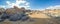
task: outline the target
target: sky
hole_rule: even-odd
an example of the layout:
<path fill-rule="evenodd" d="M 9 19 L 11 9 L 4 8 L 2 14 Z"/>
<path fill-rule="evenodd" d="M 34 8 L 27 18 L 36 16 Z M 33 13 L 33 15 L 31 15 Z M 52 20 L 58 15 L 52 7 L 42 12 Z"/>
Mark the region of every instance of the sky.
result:
<path fill-rule="evenodd" d="M 27 4 L 26 7 L 28 7 L 30 9 L 60 9 L 60 0 L 25 0 Z M 9 3 L 13 5 L 10 6 L 15 5 L 20 6 L 19 5 L 21 4 L 17 5 L 17 2 L 16 1 L 18 0 L 0 0 L 0 6 L 6 7 L 5 6 L 7 7 L 8 5 L 8 3 L 5 3 L 8 1 L 12 3 Z M 14 4 L 12 4 L 13 2 Z M 16 3 L 15 3 L 15 2 L 16 2 Z"/>

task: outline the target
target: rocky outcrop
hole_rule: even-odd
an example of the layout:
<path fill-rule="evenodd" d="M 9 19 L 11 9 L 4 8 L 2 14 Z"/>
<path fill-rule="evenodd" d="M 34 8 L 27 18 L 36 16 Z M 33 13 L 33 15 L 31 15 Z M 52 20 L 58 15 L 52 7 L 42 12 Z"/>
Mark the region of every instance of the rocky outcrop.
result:
<path fill-rule="evenodd" d="M 5 19 L 9 19 L 9 21 L 19 21 L 17 20 L 25 21 L 29 19 L 29 17 L 26 13 L 24 8 L 22 7 L 20 10 L 18 7 L 14 6 L 14 8 L 6 9 L 3 13 L 3 14 L 0 19 L 0 21 L 4 21 Z"/>

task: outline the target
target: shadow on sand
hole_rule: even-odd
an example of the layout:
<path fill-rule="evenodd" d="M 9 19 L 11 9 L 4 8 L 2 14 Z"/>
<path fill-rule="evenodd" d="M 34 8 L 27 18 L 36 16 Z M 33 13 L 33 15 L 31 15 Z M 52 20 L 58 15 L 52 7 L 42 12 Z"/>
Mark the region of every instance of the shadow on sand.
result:
<path fill-rule="evenodd" d="M 32 20 L 26 21 L 22 22 L 24 21 L 16 21 L 16 22 L 5 20 L 4 22 L 0 22 L 0 24 L 60 24 L 58 21 L 52 18 L 33 18 Z"/>

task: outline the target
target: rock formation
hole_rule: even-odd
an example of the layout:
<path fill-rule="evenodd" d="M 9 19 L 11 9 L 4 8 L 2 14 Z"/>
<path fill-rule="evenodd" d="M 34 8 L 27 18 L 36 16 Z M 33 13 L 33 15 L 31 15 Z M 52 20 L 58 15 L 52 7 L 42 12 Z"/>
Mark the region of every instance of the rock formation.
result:
<path fill-rule="evenodd" d="M 6 19 L 9 19 L 11 21 L 18 21 L 19 20 L 24 21 L 29 19 L 29 16 L 26 14 L 25 9 L 23 6 L 20 10 L 18 7 L 14 6 L 14 8 L 6 9 L 3 13 L 3 14 L 0 19 L 2 19 L 0 21 L 4 20 L 3 21 Z"/>

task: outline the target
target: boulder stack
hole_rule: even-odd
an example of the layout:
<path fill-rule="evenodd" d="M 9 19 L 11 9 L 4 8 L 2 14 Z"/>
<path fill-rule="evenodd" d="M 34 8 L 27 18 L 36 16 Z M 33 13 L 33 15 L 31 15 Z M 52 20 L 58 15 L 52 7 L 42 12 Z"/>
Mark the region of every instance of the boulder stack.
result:
<path fill-rule="evenodd" d="M 15 8 L 10 8 L 5 10 L 3 13 L 4 14 L 0 17 L 0 21 L 4 20 L 3 21 L 6 19 L 9 19 L 9 21 L 19 21 L 17 20 L 25 21 L 29 19 L 29 17 L 26 13 L 26 11 L 24 7 L 20 8 L 19 8 L 15 6 L 13 7 Z"/>

